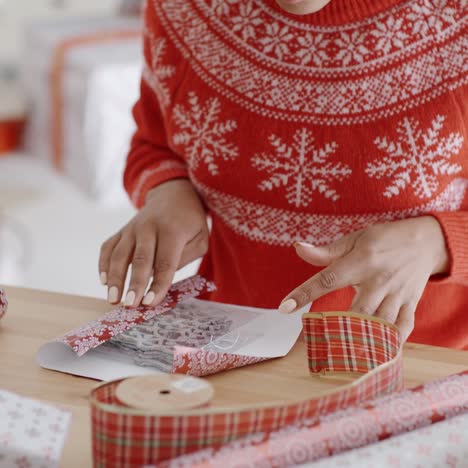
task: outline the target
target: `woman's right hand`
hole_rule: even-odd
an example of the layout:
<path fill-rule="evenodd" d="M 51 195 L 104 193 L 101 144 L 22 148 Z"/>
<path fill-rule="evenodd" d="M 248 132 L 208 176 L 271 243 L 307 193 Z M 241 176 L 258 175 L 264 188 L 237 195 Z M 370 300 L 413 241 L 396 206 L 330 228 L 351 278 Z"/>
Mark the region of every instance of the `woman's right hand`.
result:
<path fill-rule="evenodd" d="M 185 179 L 176 179 L 162 184 L 148 192 L 145 205 L 129 223 L 102 245 L 99 262 L 99 270 L 102 283 L 108 287 L 108 300 L 112 305 L 121 302 L 126 278 L 129 267 L 131 264 L 131 278 L 125 300 L 125 307 L 135 307 L 141 304 L 152 307 L 162 301 L 171 285 L 176 270 L 205 255 L 207 251 L 209 234 L 205 209 L 191 182 Z M 149 290 L 145 293 L 151 278 L 153 278 Z"/>

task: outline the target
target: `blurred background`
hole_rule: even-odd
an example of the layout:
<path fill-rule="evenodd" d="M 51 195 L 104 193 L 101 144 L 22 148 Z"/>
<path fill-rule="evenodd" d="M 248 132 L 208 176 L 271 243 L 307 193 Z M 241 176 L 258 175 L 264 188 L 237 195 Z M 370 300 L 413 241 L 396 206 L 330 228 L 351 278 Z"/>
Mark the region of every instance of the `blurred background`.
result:
<path fill-rule="evenodd" d="M 137 98 L 141 65 L 141 0 L 0 0 L 0 283 L 104 298 L 105 292 L 98 282 L 97 265 L 100 243 L 130 219 L 134 212 L 122 188 L 122 171 L 134 125 L 131 116 L 131 108 Z"/>

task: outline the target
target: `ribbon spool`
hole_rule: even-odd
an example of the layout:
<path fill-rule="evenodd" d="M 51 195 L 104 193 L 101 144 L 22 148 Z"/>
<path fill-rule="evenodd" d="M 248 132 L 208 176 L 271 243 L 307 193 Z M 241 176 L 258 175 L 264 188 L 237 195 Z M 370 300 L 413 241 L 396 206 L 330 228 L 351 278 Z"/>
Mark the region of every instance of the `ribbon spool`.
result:
<path fill-rule="evenodd" d="M 179 375 L 160 374 L 156 375 L 136 377 L 127 379 L 119 383 L 115 391 L 115 396 L 120 403 L 131 408 L 160 413 L 177 412 L 179 411 L 190 410 L 207 406 L 214 396 L 214 389 L 208 382 L 198 378 Z"/>
<path fill-rule="evenodd" d="M 304 336 L 310 373 L 317 375 L 323 373 L 360 373 L 360 378 L 331 392 L 305 400 L 290 403 L 262 402 L 257 405 L 229 408 L 208 405 L 214 393 L 202 391 L 204 380 L 183 376 L 148 377 L 114 381 L 102 384 L 92 391 L 91 400 L 94 463 L 96 467 L 119 467 L 157 465 L 166 460 L 203 449 L 217 449 L 229 442 L 257 434 L 270 434 L 288 425 L 297 424 L 303 421 L 317 421 L 322 416 L 402 389 L 402 350 L 399 332 L 395 326 L 375 317 L 345 312 L 317 313 L 303 315 Z M 199 384 L 200 394 L 193 392 L 198 398 L 176 396 L 191 388 L 197 389 Z M 172 401 L 168 396 L 174 385 L 176 392 Z"/>

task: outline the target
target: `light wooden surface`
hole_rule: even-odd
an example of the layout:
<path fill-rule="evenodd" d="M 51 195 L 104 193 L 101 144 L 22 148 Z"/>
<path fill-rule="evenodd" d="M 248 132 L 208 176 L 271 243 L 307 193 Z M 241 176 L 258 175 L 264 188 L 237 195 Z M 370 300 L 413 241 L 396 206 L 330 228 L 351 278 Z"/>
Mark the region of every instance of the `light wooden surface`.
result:
<path fill-rule="evenodd" d="M 91 467 L 91 452 L 89 412 L 87 399 L 90 391 L 97 382 L 90 380 L 41 369 L 35 362 L 35 353 L 42 344 L 81 324 L 100 316 L 110 308 L 103 301 L 92 299 L 14 288 L 6 288 L 10 304 L 8 314 L 0 323 L 0 387 L 30 397 L 65 406 L 73 411 L 74 419 L 65 447 L 62 467 Z M 303 344 L 299 342 L 286 358 L 255 365 L 210 377 L 215 389 L 215 406 L 223 406 L 270 401 L 295 400 L 314 396 L 319 392 L 348 382 L 349 378 L 312 377 L 308 375 Z M 411 387 L 424 382 L 468 369 L 468 352 L 410 344 L 405 348 L 405 377 L 407 386 Z"/>

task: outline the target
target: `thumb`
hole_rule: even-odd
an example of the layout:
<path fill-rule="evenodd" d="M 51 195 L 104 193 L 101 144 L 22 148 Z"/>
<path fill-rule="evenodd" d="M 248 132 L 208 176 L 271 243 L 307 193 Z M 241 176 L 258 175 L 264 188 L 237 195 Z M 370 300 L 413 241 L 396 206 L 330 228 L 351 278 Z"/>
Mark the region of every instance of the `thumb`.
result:
<path fill-rule="evenodd" d="M 294 245 L 297 254 L 305 261 L 316 266 L 327 266 L 348 254 L 354 247 L 355 241 L 357 237 L 357 233 L 353 233 L 343 237 L 337 241 L 325 246 L 321 246 L 317 247 L 311 244 L 303 242 L 296 242 Z"/>

